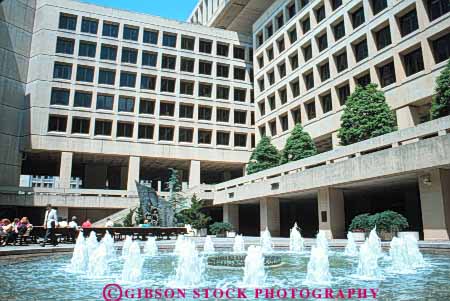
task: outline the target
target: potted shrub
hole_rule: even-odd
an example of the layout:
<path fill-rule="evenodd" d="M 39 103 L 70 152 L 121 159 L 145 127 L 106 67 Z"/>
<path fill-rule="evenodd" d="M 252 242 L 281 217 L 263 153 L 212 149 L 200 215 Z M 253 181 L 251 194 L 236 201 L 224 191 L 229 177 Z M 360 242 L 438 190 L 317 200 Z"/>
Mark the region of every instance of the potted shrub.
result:
<path fill-rule="evenodd" d="M 370 216 L 368 213 L 364 213 L 354 217 L 349 227 L 349 229 L 353 234 L 355 241 L 364 241 L 365 239 L 366 234 L 370 229 Z"/>
<path fill-rule="evenodd" d="M 191 225 L 195 236 L 207 236 L 207 227 L 211 220 L 211 217 L 202 212 L 203 207 L 203 202 L 197 198 L 195 194 L 194 194 L 191 200 L 191 207 L 182 211 L 177 216 L 178 219 L 186 224 Z"/>
<path fill-rule="evenodd" d="M 399 232 L 409 227 L 407 219 L 399 213 L 389 210 L 383 212 L 375 214 L 370 217 L 370 223 L 374 228 L 375 226 L 379 235 L 382 240 L 391 240 Z"/>
<path fill-rule="evenodd" d="M 216 237 L 225 237 L 225 236 L 227 232 L 232 230 L 232 225 L 226 222 L 216 222 L 212 224 L 209 229 L 212 234 L 216 235 Z"/>

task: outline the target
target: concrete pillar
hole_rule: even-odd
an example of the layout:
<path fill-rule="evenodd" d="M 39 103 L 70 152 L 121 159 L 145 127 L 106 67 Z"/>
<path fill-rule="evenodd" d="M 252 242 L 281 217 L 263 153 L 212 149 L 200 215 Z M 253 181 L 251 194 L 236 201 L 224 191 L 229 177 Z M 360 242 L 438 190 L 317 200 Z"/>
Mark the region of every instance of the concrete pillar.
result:
<path fill-rule="evenodd" d="M 137 191 L 137 186 L 136 188 L 135 180 L 139 182 L 140 170 L 140 157 L 132 156 L 130 156 L 129 161 L 128 174 L 127 187 L 127 191 Z"/>
<path fill-rule="evenodd" d="M 416 126 L 419 122 L 419 116 L 418 116 L 416 108 L 412 106 L 406 106 L 396 110 L 397 122 L 399 130 L 407 128 Z"/>
<path fill-rule="evenodd" d="M 223 207 L 223 222 L 225 222 L 229 223 L 233 226 L 233 230 L 239 233 L 239 205 L 235 204 L 225 204 Z"/>
<path fill-rule="evenodd" d="M 434 169 L 429 174 L 418 177 L 421 203 L 423 227 L 425 240 L 449 240 L 450 226 L 450 170 L 438 169 Z"/>
<path fill-rule="evenodd" d="M 62 152 L 61 154 L 60 167 L 60 171 L 59 178 L 60 176 L 59 183 L 59 188 L 68 189 L 70 188 L 71 175 L 72 171 L 72 167 L 73 153 L 71 152 Z"/>
<path fill-rule="evenodd" d="M 345 221 L 344 202 L 344 198 L 342 190 L 331 188 L 321 188 L 318 192 L 318 206 L 319 230 L 325 231 L 326 234 L 329 239 L 345 238 Z"/>
<path fill-rule="evenodd" d="M 201 176 L 200 161 L 195 160 L 191 160 L 190 164 L 189 179 L 189 187 L 193 187 L 198 186 L 201 184 Z"/>
<path fill-rule="evenodd" d="M 260 230 L 263 231 L 267 228 L 271 233 L 272 236 L 280 236 L 280 212 L 279 199 L 273 198 L 263 198 L 260 202 Z"/>
<path fill-rule="evenodd" d="M 338 134 L 339 132 L 337 131 L 332 133 L 332 149 L 336 149 L 340 147 L 341 147 L 340 142 L 340 137 L 339 139 Z"/>

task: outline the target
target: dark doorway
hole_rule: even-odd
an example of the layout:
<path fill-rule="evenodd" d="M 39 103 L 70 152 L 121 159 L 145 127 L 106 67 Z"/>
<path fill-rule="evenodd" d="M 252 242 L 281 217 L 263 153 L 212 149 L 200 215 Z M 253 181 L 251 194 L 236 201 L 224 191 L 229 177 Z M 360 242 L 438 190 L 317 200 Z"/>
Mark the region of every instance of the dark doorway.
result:
<path fill-rule="evenodd" d="M 308 200 L 285 200 L 280 203 L 280 233 L 281 237 L 289 237 L 290 231 L 296 221 L 299 228 L 300 226 L 302 237 L 314 238 L 316 236 L 319 227 L 318 222 L 318 215 L 317 200 L 313 199 Z"/>
<path fill-rule="evenodd" d="M 239 234 L 242 234 L 246 236 L 260 236 L 260 209 L 259 204 L 246 204 L 244 205 L 239 205 Z"/>

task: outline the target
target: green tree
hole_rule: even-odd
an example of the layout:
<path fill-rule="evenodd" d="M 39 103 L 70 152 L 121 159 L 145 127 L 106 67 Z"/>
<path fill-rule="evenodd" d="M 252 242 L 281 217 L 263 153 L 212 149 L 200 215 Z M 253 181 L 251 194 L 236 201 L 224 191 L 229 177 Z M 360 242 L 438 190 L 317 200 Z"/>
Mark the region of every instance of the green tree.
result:
<path fill-rule="evenodd" d="M 133 220 L 132 222 L 133 216 L 135 209 L 130 209 L 129 213 L 126 215 L 123 221 L 123 226 L 126 227 L 132 227 L 133 225 Z"/>
<path fill-rule="evenodd" d="M 433 99 L 431 110 L 431 118 L 434 119 L 450 115 L 450 59 L 448 64 L 437 79 L 435 91 L 437 93 Z"/>
<path fill-rule="evenodd" d="M 186 224 L 190 224 L 193 228 L 198 230 L 207 227 L 211 220 L 211 217 L 204 213 L 202 210 L 204 207 L 203 201 L 198 199 L 196 195 L 194 194 L 191 199 L 191 206 L 188 208 L 180 212 L 178 217 L 179 221 L 183 221 Z"/>
<path fill-rule="evenodd" d="M 264 170 L 274 167 L 279 165 L 280 159 L 280 155 L 277 149 L 272 145 L 270 140 L 267 136 L 263 136 L 254 150 L 250 158 L 250 162 L 248 164 L 247 169 L 247 173 L 252 174 Z"/>
<path fill-rule="evenodd" d="M 294 128 L 289 138 L 287 139 L 286 144 L 281 154 L 281 165 L 288 162 L 300 160 L 317 154 L 317 150 L 315 145 L 312 139 L 309 134 L 303 130 L 302 124 L 297 124 Z"/>
<path fill-rule="evenodd" d="M 135 224 L 138 225 L 143 224 L 145 219 L 144 216 L 143 210 L 141 206 L 138 206 L 136 209 L 135 220 Z"/>
<path fill-rule="evenodd" d="M 185 196 L 181 193 L 182 187 L 179 177 L 177 169 L 169 168 L 170 174 L 168 184 L 169 194 L 168 201 L 171 205 L 175 212 L 179 210 L 185 206 L 186 200 Z"/>
<path fill-rule="evenodd" d="M 341 127 L 339 131 L 339 136 L 342 145 L 348 145 L 388 133 L 396 130 L 396 118 L 386 102 L 385 97 L 383 92 L 378 90 L 376 84 L 370 84 L 364 87 L 357 86 L 352 95 L 348 97 L 344 111 L 341 120 Z"/>

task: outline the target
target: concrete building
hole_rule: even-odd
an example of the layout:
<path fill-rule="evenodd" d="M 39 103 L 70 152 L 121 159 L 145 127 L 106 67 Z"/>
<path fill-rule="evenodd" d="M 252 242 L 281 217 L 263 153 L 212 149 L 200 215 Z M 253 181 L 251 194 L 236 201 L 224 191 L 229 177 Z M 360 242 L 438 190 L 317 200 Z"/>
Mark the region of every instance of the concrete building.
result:
<path fill-rule="evenodd" d="M 5 1 L 1 2 L 3 35 L 13 43 L 2 42 L 0 49 L 13 58 L 3 56 L 0 75 L 7 88 L 0 92 L 2 109 L 0 122 L 9 130 L 1 131 L 0 168 L 0 204 L 2 212 L 26 214 L 38 220 L 43 213 L 37 209 L 50 202 L 59 207 L 63 216 L 75 215 L 97 219 L 121 212 L 137 204 L 135 181 L 148 183 L 164 196 L 170 168 L 179 170 L 186 195 L 195 193 L 213 205 L 215 218 L 231 222 L 236 230 L 247 235 L 256 235 L 267 226 L 274 235 L 287 236 L 293 223 L 298 222 L 305 236 L 313 237 L 319 229 L 326 230 L 330 237 L 342 237 L 356 214 L 392 209 L 406 215 L 413 231 L 420 231 L 425 239 L 448 239 L 450 230 L 450 155 L 445 151 L 450 145 L 450 117 L 429 122 L 429 111 L 436 79 L 450 57 L 450 6 L 446 0 L 277 0 L 200 0 L 186 23 L 67 0 Z M 349 146 L 340 146 L 337 133 L 346 99 L 357 86 L 378 83 L 397 118 L 399 131 Z M 245 170 L 251 151 L 262 135 L 270 136 L 280 150 L 296 123 L 301 123 L 314 139 L 319 155 L 247 176 Z"/>

